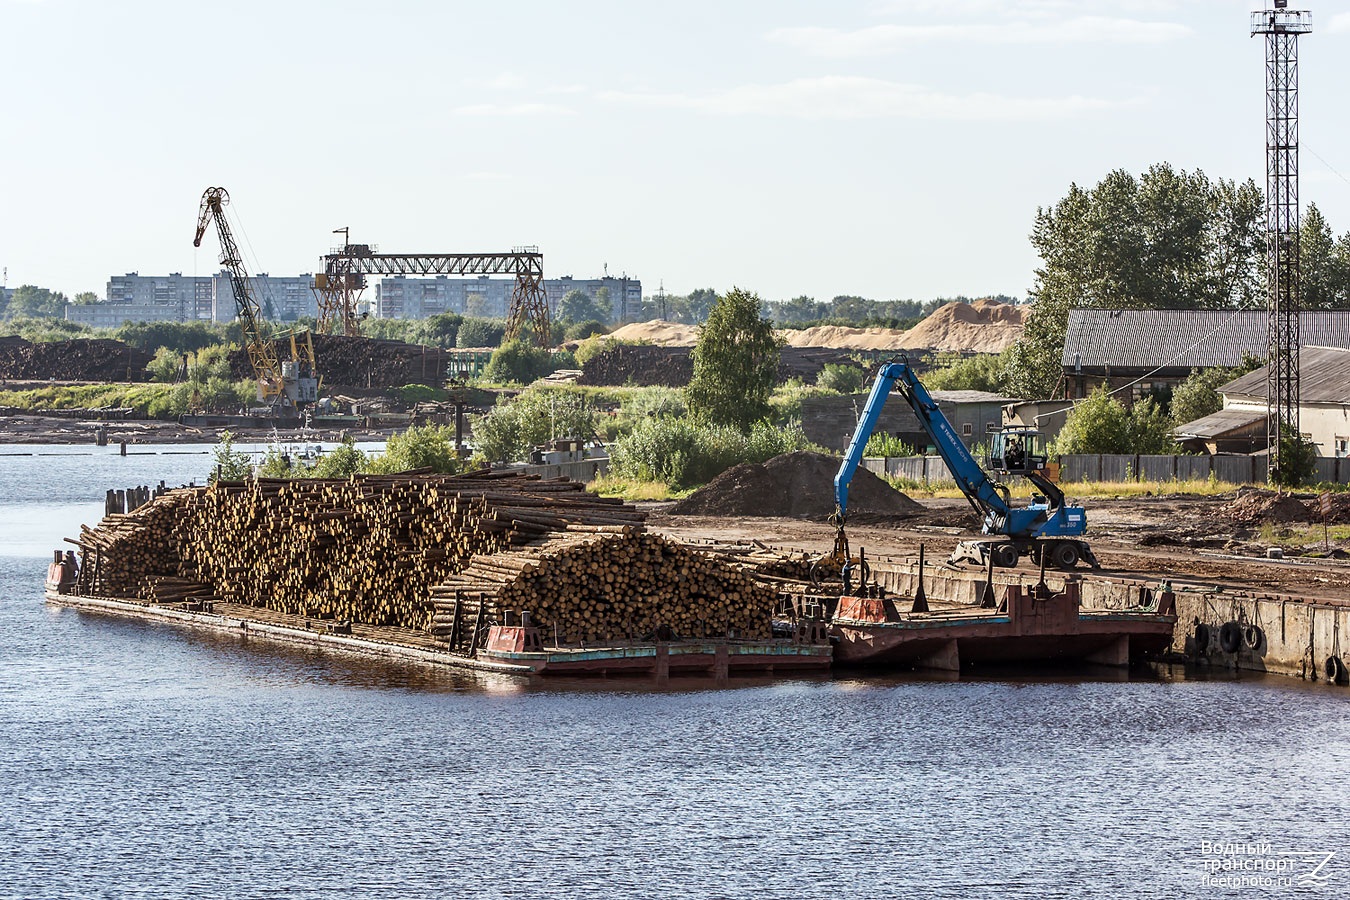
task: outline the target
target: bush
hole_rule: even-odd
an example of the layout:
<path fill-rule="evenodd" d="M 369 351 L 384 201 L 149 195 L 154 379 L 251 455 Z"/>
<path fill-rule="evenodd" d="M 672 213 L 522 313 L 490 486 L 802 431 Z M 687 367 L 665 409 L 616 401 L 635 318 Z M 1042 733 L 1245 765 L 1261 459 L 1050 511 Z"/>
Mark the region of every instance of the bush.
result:
<path fill-rule="evenodd" d="M 517 462 L 526 460 L 532 448 L 554 438 L 573 438 L 589 441 L 596 433 L 596 417 L 585 397 L 580 394 L 546 388 L 525 391 L 509 403 L 500 403 L 487 414 L 475 419 L 472 424 L 474 442 L 478 452 L 489 462 Z"/>
<path fill-rule="evenodd" d="M 1144 398 L 1136 402 L 1132 410 L 1127 410 L 1121 402 L 1109 394 L 1103 386 L 1086 399 L 1078 403 L 1068 415 L 1064 426 L 1050 448 L 1052 455 L 1083 454 L 1157 454 L 1175 451 L 1176 445 L 1171 436 L 1171 420 L 1153 398 Z"/>
<path fill-rule="evenodd" d="M 641 481 L 660 481 L 675 489 L 686 489 L 706 483 L 728 468 L 743 462 L 760 463 L 782 454 L 812 447 L 797 422 L 780 429 L 762 421 L 753 425 L 748 435 L 731 426 L 700 425 L 687 418 L 673 419 L 652 419 L 639 423 L 629 434 L 619 438 L 611 447 L 611 472 L 613 476 Z"/>
<path fill-rule="evenodd" d="M 455 345 L 460 348 L 498 347 L 502 342 L 505 332 L 506 324 L 503 320 L 495 319 L 466 318 L 459 325 L 455 339 Z"/>
<path fill-rule="evenodd" d="M 532 346 L 521 340 L 512 340 L 495 350 L 483 372 L 484 379 L 491 382 L 527 384 L 553 371 L 553 354 L 549 350 Z"/>
<path fill-rule="evenodd" d="M 1281 428 L 1277 469 L 1271 473 L 1273 483 L 1280 487 L 1294 488 L 1307 484 L 1311 480 L 1316 468 L 1316 446 L 1300 434 Z"/>
<path fill-rule="evenodd" d="M 1007 352 L 999 355 L 980 354 L 973 356 L 951 360 L 940 357 L 937 361 L 939 366 L 924 374 L 922 381 L 928 390 L 976 390 L 1002 394 L 1006 389 Z"/>
<path fill-rule="evenodd" d="M 367 470 L 374 473 L 388 474 L 429 467 L 435 472 L 443 474 L 453 474 L 461 471 L 461 462 L 456 453 L 454 444 L 455 432 L 452 426 L 414 426 L 399 434 L 392 435 L 388 440 L 385 453 L 368 462 Z"/>
<path fill-rule="evenodd" d="M 1203 370 L 1195 368 L 1173 391 L 1171 405 L 1171 417 L 1174 424 L 1179 426 L 1219 411 L 1224 403 L 1217 388 L 1241 376 L 1245 370 L 1241 368 L 1212 368 Z"/>
<path fill-rule="evenodd" d="M 816 382 L 817 386 L 843 394 L 851 394 L 859 392 L 862 388 L 866 377 L 866 372 L 861 368 L 856 366 L 840 364 L 826 364 L 818 375 Z"/>
<path fill-rule="evenodd" d="M 227 430 L 221 432 L 217 446 L 214 451 L 215 467 L 208 477 L 208 483 L 213 483 L 217 480 L 238 481 L 248 478 L 252 470 L 250 458 L 247 453 L 233 450 L 233 434 Z"/>
<path fill-rule="evenodd" d="M 864 449 L 864 457 L 904 457 L 916 455 L 914 448 L 895 436 L 884 432 L 874 432 L 870 437 Z"/>
<path fill-rule="evenodd" d="M 581 341 L 596 335 L 604 335 L 608 333 L 606 327 L 600 322 L 596 320 L 589 320 L 568 325 L 564 333 L 566 341 Z"/>

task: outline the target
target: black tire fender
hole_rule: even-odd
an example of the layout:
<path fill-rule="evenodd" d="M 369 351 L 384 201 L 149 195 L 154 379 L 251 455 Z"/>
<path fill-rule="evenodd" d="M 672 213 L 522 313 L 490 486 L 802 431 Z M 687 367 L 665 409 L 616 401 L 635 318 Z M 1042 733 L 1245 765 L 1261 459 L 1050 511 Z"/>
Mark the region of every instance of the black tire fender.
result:
<path fill-rule="evenodd" d="M 1222 650 L 1227 653 L 1236 653 L 1242 645 L 1242 627 L 1234 620 L 1223 624 L 1220 629 L 1219 640 Z"/>
<path fill-rule="evenodd" d="M 1209 625 L 1202 623 L 1195 624 L 1194 639 L 1194 643 L 1196 651 L 1202 653 L 1207 652 L 1212 640 L 1212 632 Z"/>
<path fill-rule="evenodd" d="M 1255 650 L 1262 645 L 1264 638 L 1263 630 L 1260 627 L 1253 624 L 1247 624 L 1242 630 L 1244 643 L 1250 649 Z"/>
<path fill-rule="evenodd" d="M 1338 656 L 1333 655 L 1328 657 L 1325 663 L 1324 669 L 1328 683 L 1337 684 L 1345 684 L 1347 680 L 1347 668 L 1344 661 Z"/>

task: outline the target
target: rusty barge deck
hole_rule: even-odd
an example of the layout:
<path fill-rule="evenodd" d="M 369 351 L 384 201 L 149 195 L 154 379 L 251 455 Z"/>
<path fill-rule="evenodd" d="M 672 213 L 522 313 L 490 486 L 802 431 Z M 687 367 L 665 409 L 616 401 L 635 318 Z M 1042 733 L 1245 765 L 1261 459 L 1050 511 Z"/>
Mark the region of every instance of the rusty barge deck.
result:
<path fill-rule="evenodd" d="M 836 641 L 835 660 L 841 665 L 881 667 L 929 668 L 954 671 L 980 663 L 1049 662 L 1075 661 L 1123 667 L 1148 655 L 1161 654 L 1171 643 L 1176 620 L 1174 595 L 1167 591 L 1137 609 L 1083 609 L 1079 581 L 1068 581 L 1060 591 L 1050 591 L 1042 583 L 1034 586 L 1008 585 L 1000 604 L 974 605 L 937 602 L 925 611 L 901 612 L 894 598 L 842 597 L 831 621 Z"/>

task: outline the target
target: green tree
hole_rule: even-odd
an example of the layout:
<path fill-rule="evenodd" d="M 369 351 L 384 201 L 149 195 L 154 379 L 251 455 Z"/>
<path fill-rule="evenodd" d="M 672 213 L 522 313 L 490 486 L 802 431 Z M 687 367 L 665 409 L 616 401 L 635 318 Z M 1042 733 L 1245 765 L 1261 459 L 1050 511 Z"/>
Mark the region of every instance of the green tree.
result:
<path fill-rule="evenodd" d="M 1224 403 L 1218 388 L 1251 370 L 1239 367 L 1235 368 L 1220 368 L 1196 369 L 1172 391 L 1171 415 L 1174 425 L 1179 426 L 1219 411 Z"/>
<path fill-rule="evenodd" d="M 456 346 L 460 348 L 495 347 L 500 345 L 504 336 L 506 324 L 502 319 L 465 318 L 459 326 L 456 335 Z"/>
<path fill-rule="evenodd" d="M 485 415 L 473 420 L 472 425 L 475 448 L 484 458 L 493 462 L 516 462 L 525 460 L 532 448 L 555 438 L 589 440 L 596 432 L 596 414 L 582 394 L 552 389 L 532 389 L 524 392 L 509 402 L 500 403 Z"/>
<path fill-rule="evenodd" d="M 484 372 L 484 378 L 489 381 L 499 383 L 515 383 L 526 384 L 546 375 L 554 370 L 553 353 L 546 349 L 536 347 L 518 339 L 506 343 L 493 352 Z"/>
<path fill-rule="evenodd" d="M 50 317 L 59 318 L 64 317 L 64 310 L 67 299 L 64 294 L 33 285 L 25 284 L 15 289 L 4 312 L 5 318 L 36 317 Z"/>
<path fill-rule="evenodd" d="M 1296 432 L 1282 430 L 1279 446 L 1278 466 L 1271 474 L 1271 481 L 1279 487 L 1295 488 L 1309 483 L 1315 471 L 1317 454 L 1316 447 L 1312 442 Z"/>
<path fill-rule="evenodd" d="M 596 298 L 579 289 L 572 289 L 558 303 L 556 321 L 563 326 L 590 320 L 605 321 L 609 318 L 608 310 L 602 310 Z"/>
<path fill-rule="evenodd" d="M 231 481 L 240 481 L 248 478 L 252 471 L 251 460 L 247 453 L 233 450 L 234 436 L 227 430 L 221 432 L 214 453 L 215 468 L 208 477 L 209 484 L 218 480 Z"/>
<path fill-rule="evenodd" d="M 1112 172 L 1090 191 L 1071 184 L 1068 194 L 1052 208 L 1038 209 L 1031 241 L 1042 261 L 1032 290 L 1033 306 L 1022 337 L 1008 357 L 1009 390 L 1028 398 L 1049 397 L 1060 381 L 1062 352 L 1069 311 L 1075 308 L 1233 308 L 1250 304 L 1261 295 L 1261 275 L 1263 208 L 1261 193 L 1254 183 L 1213 182 L 1202 172 L 1177 171 L 1166 163 L 1154 165 L 1139 179 L 1121 169 Z"/>
<path fill-rule="evenodd" d="M 1075 405 L 1066 418 L 1065 424 L 1053 442 L 1052 451 L 1054 455 L 1089 453 L 1126 453 L 1129 445 L 1129 413 L 1121 402 L 1107 393 L 1104 387 Z"/>
<path fill-rule="evenodd" d="M 100 302 L 97 294 L 93 292 L 79 292 L 75 294 L 72 302 L 77 305 L 87 306 Z"/>
<path fill-rule="evenodd" d="M 857 393 L 862 388 L 866 374 L 863 369 L 857 366 L 840 364 L 826 364 L 818 375 L 816 380 L 817 386 L 843 394 Z"/>
<path fill-rule="evenodd" d="M 1350 306 L 1350 255 L 1345 251 L 1350 244 L 1350 233 L 1339 242 L 1334 239 L 1330 225 L 1315 204 L 1310 204 L 1304 215 L 1300 228 L 1300 301 L 1304 309 L 1344 309 Z"/>
<path fill-rule="evenodd" d="M 768 416 L 771 411 L 768 400 L 776 381 L 781 346 L 773 331 L 771 323 L 760 316 L 760 298 L 752 292 L 734 288 L 714 304 L 693 351 L 693 375 L 686 392 L 691 414 L 700 421 L 716 425 L 732 426 L 748 433 L 752 424 Z"/>
<path fill-rule="evenodd" d="M 700 324 L 708 320 L 714 307 L 720 301 L 717 294 L 711 287 L 693 290 L 685 299 L 686 321 L 690 324 Z"/>
<path fill-rule="evenodd" d="M 1176 448 L 1170 433 L 1172 424 L 1169 415 L 1151 398 L 1141 398 L 1130 410 L 1119 400 L 1109 394 L 1103 386 L 1073 407 L 1051 449 L 1053 455 L 1082 454 L 1153 454 L 1171 452 Z"/>
<path fill-rule="evenodd" d="M 930 390 L 973 390 L 1000 393 L 1006 391 L 1007 363 L 1007 352 L 997 355 L 981 354 L 953 360 L 924 374 L 922 383 Z"/>
<path fill-rule="evenodd" d="M 567 327 L 565 331 L 565 338 L 569 341 L 581 341 L 596 335 L 603 335 L 607 333 L 607 328 L 600 322 L 593 319 L 575 323 Z"/>

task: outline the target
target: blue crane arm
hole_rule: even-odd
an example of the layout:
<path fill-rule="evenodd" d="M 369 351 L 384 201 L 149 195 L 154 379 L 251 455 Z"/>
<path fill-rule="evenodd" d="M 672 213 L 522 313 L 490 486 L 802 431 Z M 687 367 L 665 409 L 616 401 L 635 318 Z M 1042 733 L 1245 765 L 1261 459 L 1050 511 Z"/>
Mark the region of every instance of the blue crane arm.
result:
<path fill-rule="evenodd" d="M 842 519 L 847 513 L 848 488 L 862 458 L 865 447 L 875 427 L 888 397 L 898 382 L 901 395 L 905 398 L 952 474 L 958 486 L 979 514 L 995 513 L 1006 516 L 1011 509 L 998 488 L 972 456 L 937 405 L 906 362 L 894 362 L 884 365 L 880 370 L 835 478 L 836 515 Z"/>

